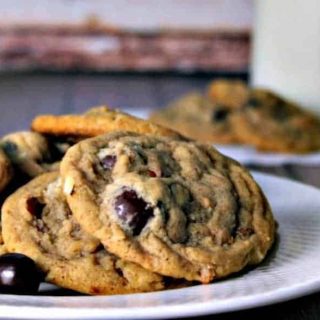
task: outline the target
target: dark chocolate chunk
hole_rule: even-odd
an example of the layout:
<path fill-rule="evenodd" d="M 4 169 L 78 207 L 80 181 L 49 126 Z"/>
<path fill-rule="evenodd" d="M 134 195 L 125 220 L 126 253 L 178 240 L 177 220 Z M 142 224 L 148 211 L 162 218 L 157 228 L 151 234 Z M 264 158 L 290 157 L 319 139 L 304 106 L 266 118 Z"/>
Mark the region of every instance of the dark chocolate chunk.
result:
<path fill-rule="evenodd" d="M 123 223 L 131 230 L 133 235 L 137 235 L 141 233 L 142 229 L 144 228 L 148 221 L 153 215 L 153 210 L 150 205 L 137 195 L 137 193 L 133 190 L 126 190 L 116 198 L 115 203 L 115 210 L 118 216 Z"/>
<path fill-rule="evenodd" d="M 250 97 L 248 101 L 247 102 L 247 107 L 254 108 L 258 108 L 262 105 L 261 102 L 262 101 L 260 101 L 255 97 Z"/>
<path fill-rule="evenodd" d="M 38 219 L 41 219 L 42 217 L 42 213 L 45 206 L 45 204 L 41 203 L 38 198 L 34 197 L 27 199 L 27 210 Z"/>
<path fill-rule="evenodd" d="M 19 157 L 19 150 L 18 145 L 10 141 L 5 141 L 1 143 L 1 147 L 6 154 L 9 158 L 14 160 Z"/>
<path fill-rule="evenodd" d="M 220 107 L 218 108 L 214 111 L 213 112 L 211 116 L 212 120 L 215 121 L 224 121 L 227 117 L 229 113 L 229 109 L 228 111 L 227 109 L 223 107 Z"/>
<path fill-rule="evenodd" d="M 154 171 L 150 170 L 148 170 L 148 173 L 149 177 L 157 177 L 157 175 Z"/>

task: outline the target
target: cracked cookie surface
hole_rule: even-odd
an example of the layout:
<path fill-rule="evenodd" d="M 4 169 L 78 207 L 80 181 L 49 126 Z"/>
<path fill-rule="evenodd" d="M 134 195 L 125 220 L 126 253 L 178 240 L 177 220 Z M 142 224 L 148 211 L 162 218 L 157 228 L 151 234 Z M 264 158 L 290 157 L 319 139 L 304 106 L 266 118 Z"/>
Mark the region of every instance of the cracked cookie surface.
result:
<path fill-rule="evenodd" d="M 46 275 L 46 280 L 62 287 L 90 294 L 116 294 L 140 292 L 159 290 L 164 288 L 163 277 L 148 271 L 133 263 L 126 262 L 107 252 L 101 245 L 100 241 L 86 233 L 75 220 L 66 202 L 60 187 L 60 181 L 57 173 L 47 173 L 38 177 L 19 189 L 5 201 L 2 211 L 2 228 L 5 245 L 9 252 L 23 253 L 33 259 Z"/>
<path fill-rule="evenodd" d="M 160 137 L 153 137 L 125 132 L 117 132 L 82 141 L 68 150 L 61 164 L 64 192 L 76 219 L 86 231 L 101 240 L 106 248 L 126 260 L 135 262 L 147 269 L 168 276 L 207 283 L 216 278 L 223 277 L 240 270 L 247 265 L 258 263 L 264 258 L 274 239 L 275 225 L 270 207 L 262 192 L 247 170 L 236 162 L 218 153 L 213 147 L 190 141 Z"/>

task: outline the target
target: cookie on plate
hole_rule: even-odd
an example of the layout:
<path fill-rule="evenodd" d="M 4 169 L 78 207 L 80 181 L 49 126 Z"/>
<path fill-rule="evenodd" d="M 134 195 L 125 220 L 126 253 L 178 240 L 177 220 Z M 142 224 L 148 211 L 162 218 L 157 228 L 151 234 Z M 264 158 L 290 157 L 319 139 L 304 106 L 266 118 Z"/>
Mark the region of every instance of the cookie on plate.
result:
<path fill-rule="evenodd" d="M 233 127 L 239 141 L 244 144 L 254 145 L 257 149 L 266 151 L 290 153 L 305 153 L 315 151 L 320 149 L 320 121 L 318 118 L 294 103 L 286 100 L 270 91 L 262 89 L 251 89 L 244 84 L 238 81 L 233 81 L 222 80 L 212 82 L 208 89 L 208 95 L 217 103 L 232 107 L 236 110 L 231 118 Z"/>
<path fill-rule="evenodd" d="M 49 144 L 46 138 L 39 133 L 26 131 L 17 132 L 11 133 L 3 137 L 0 142 L 0 146 L 10 160 L 13 165 L 29 177 L 34 177 L 48 171 L 56 170 L 58 166 L 56 162 L 62 155 L 57 155 L 57 151 L 54 146 Z"/>
<path fill-rule="evenodd" d="M 89 109 L 87 113 L 70 115 L 41 115 L 36 117 L 33 121 L 31 126 L 34 131 L 41 133 L 59 136 L 91 137 L 117 130 L 123 130 L 146 134 L 177 137 L 178 133 L 162 126 L 154 124 L 150 122 L 125 113 L 118 110 L 112 109 L 106 106 L 103 106 Z"/>
<path fill-rule="evenodd" d="M 2 210 L 2 229 L 5 245 L 9 252 L 15 252 L 24 254 L 32 258 L 45 273 L 47 281 L 63 287 L 90 294 L 117 294 L 150 291 L 164 289 L 163 277 L 148 271 L 133 263 L 124 261 L 109 253 L 101 246 L 100 241 L 86 233 L 74 219 L 61 191 L 59 178 L 57 173 L 47 173 L 38 177 L 19 189 L 6 200 Z"/>
<path fill-rule="evenodd" d="M 222 155 L 211 146 L 185 140 L 162 137 L 154 137 L 125 132 L 116 132 L 82 141 L 69 149 L 61 162 L 61 171 L 64 193 L 76 219 L 86 231 L 100 240 L 108 250 L 126 260 L 137 263 L 147 269 L 168 276 L 207 283 L 214 279 L 226 276 L 243 268 L 247 265 L 259 263 L 265 256 L 273 242 L 275 230 L 275 223 L 268 203 L 259 187 L 246 169 L 236 162 Z"/>
<path fill-rule="evenodd" d="M 230 116 L 232 116 L 232 108 L 229 107 L 222 104 L 213 103 L 210 99 L 199 93 L 190 93 L 175 101 L 165 108 L 160 109 L 152 113 L 150 117 L 150 120 L 161 125 L 163 125 L 178 131 L 186 136 L 203 142 L 224 143 L 235 143 L 237 140 L 230 122 Z"/>

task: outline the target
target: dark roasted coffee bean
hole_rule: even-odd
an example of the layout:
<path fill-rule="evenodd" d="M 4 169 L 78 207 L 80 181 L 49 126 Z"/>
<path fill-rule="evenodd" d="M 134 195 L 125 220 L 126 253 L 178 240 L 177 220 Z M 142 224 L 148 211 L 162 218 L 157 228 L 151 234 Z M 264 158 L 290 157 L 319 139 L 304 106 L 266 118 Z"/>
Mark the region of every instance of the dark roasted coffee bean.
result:
<path fill-rule="evenodd" d="M 115 203 L 115 210 L 118 216 L 123 223 L 131 230 L 133 235 L 137 235 L 141 233 L 142 230 L 145 226 L 150 218 L 153 214 L 153 209 L 142 198 L 138 197 L 137 193 L 133 190 L 126 190 L 116 198 Z"/>
<path fill-rule="evenodd" d="M 38 291 L 40 283 L 42 280 L 43 276 L 37 267 L 34 261 L 28 257 L 22 254 L 14 253 L 8 253 L 0 256 L 0 292 L 10 294 L 34 294 Z"/>
<path fill-rule="evenodd" d="M 107 170 L 111 170 L 114 166 L 116 162 L 116 158 L 117 159 L 115 155 L 108 155 L 106 156 L 101 160 L 101 164 L 103 168 Z"/>
<path fill-rule="evenodd" d="M 39 201 L 36 197 L 32 197 L 32 198 L 27 199 L 27 210 L 34 216 L 38 219 L 41 219 L 42 217 L 42 213 L 45 206 L 44 204 Z"/>

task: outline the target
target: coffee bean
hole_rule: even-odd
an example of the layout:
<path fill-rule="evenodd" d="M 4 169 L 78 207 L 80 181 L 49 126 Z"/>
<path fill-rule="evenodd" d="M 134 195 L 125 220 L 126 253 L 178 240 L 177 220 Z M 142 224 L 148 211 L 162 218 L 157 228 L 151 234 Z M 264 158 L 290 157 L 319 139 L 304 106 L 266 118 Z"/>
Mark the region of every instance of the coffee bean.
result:
<path fill-rule="evenodd" d="M 33 260 L 26 256 L 22 254 L 14 253 L 8 253 L 0 256 L 0 292 L 10 294 L 34 294 L 38 291 L 40 283 L 42 280 L 43 276 Z"/>

